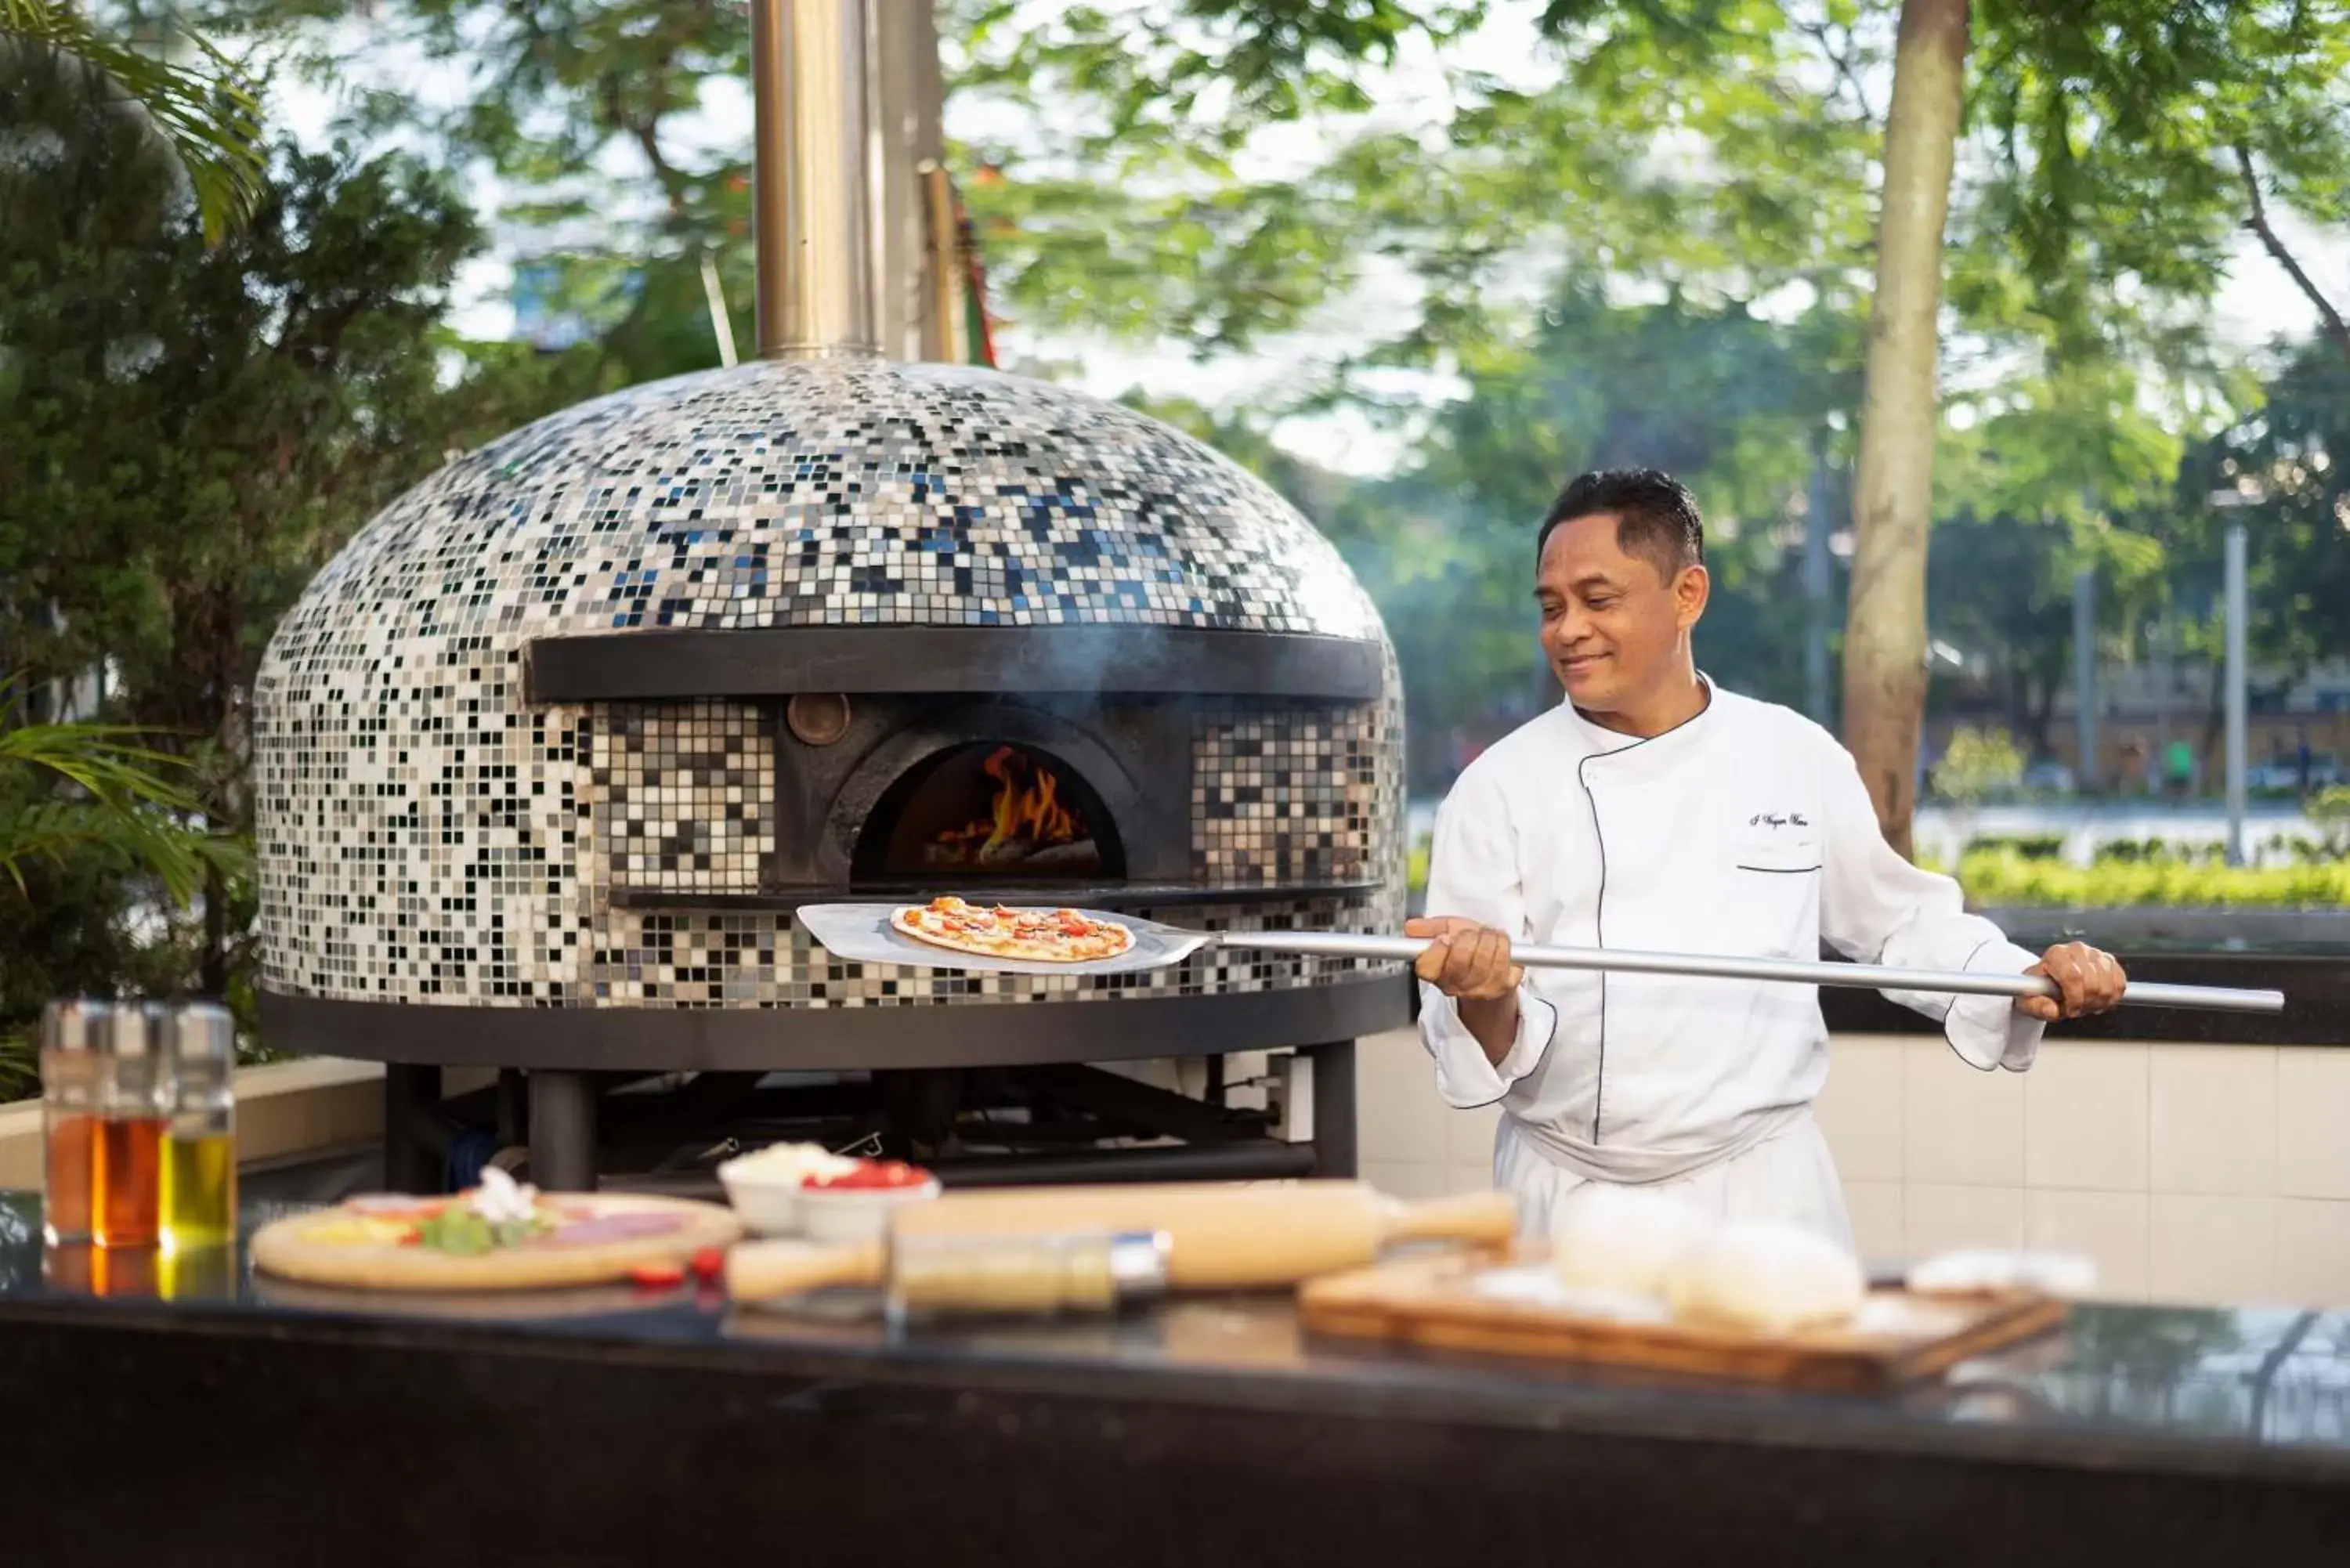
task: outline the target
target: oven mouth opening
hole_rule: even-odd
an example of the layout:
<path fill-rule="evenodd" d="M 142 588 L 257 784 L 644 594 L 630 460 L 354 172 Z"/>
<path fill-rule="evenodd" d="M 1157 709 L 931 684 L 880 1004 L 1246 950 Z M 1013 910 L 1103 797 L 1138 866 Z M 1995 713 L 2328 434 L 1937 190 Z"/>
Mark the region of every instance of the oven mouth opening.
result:
<path fill-rule="evenodd" d="M 856 885 L 953 885 L 959 883 L 1098 884 L 1125 878 L 1125 855 L 1114 824 L 1100 796 L 1075 767 L 1042 748 L 999 741 L 981 741 L 948 747 L 910 768 L 882 793 L 860 829 L 850 867 Z"/>

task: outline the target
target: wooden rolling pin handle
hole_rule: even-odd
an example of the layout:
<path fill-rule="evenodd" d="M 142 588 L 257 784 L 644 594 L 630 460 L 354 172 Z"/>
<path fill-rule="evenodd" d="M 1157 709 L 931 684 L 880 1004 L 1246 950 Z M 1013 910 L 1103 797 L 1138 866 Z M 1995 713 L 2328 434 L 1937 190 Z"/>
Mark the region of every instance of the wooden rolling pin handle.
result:
<path fill-rule="evenodd" d="M 775 1299 L 831 1286 L 877 1286 L 884 1282 L 886 1268 L 885 1244 L 879 1241 L 845 1245 L 825 1245 L 788 1240 L 742 1242 L 731 1249 L 726 1258 L 725 1282 L 729 1296 L 738 1300 Z"/>
<path fill-rule="evenodd" d="M 1498 1245 L 1511 1241 L 1518 1229 L 1516 1205 L 1512 1194 L 1497 1190 L 1457 1195 L 1439 1199 L 1394 1206 L 1387 1218 L 1386 1237 L 1388 1241 L 1447 1240 Z"/>

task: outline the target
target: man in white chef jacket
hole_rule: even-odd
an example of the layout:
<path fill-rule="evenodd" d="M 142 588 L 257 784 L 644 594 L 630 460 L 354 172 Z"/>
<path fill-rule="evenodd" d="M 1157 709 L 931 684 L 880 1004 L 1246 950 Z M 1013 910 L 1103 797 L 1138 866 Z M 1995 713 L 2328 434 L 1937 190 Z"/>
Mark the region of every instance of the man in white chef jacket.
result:
<path fill-rule="evenodd" d="M 1955 883 L 1915 867 L 1886 844 L 1854 761 L 1827 732 L 1792 711 L 1721 691 L 1694 667 L 1690 636 L 1709 600 L 1700 516 L 1689 491 L 1658 471 L 1609 471 L 1579 476 L 1555 502 L 1536 543 L 1541 640 L 1567 699 L 1491 747 L 1463 772 L 1437 817 L 1426 909 L 1406 931 L 1437 939 L 1416 965 L 1424 993 L 1420 1026 L 1442 1097 L 1458 1108 L 1500 1104 L 1495 1181 L 1519 1197 L 1523 1226 L 1538 1235 L 1586 1183 L 1635 1184 L 1669 1192 L 1724 1217 L 1790 1220 L 1852 1245 L 1840 1179 L 1809 1108 L 1828 1074 L 1827 1036 L 1814 987 L 1798 983 L 1520 969 L 1509 958 L 1513 942 L 1817 960 L 1822 941 L 1865 963 L 2049 975 L 2063 1000 L 1887 993 L 1942 1023 L 1952 1049 L 1976 1069 L 2028 1068 L 2047 1021 L 2106 1011 L 2119 1000 L 2125 977 L 2112 956 L 2074 942 L 2034 957 L 1964 908 Z"/>

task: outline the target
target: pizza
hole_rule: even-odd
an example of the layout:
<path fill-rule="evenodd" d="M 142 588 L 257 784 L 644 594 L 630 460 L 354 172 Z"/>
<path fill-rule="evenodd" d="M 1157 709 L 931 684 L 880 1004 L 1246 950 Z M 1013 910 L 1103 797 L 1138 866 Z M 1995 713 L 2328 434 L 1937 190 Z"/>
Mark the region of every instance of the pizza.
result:
<path fill-rule="evenodd" d="M 982 908 L 952 897 L 941 897 L 925 906 L 900 908 L 891 916 L 892 928 L 905 936 L 937 947 L 1002 959 L 1054 963 L 1076 963 L 1116 958 L 1128 951 L 1136 941 L 1132 930 L 1119 922 L 1094 918 L 1076 909 Z"/>
<path fill-rule="evenodd" d="M 277 1220 L 255 1235 L 251 1255 L 256 1271 L 310 1283 L 382 1289 L 457 1290 L 580 1285 L 629 1279 L 645 1269 L 682 1264 L 702 1250 L 725 1247 L 740 1237 L 741 1226 L 729 1210 L 712 1204 L 633 1194 L 542 1194 L 494 1167 L 484 1168 L 479 1188 L 449 1198 L 379 1194 L 357 1196 L 333 1208 Z"/>

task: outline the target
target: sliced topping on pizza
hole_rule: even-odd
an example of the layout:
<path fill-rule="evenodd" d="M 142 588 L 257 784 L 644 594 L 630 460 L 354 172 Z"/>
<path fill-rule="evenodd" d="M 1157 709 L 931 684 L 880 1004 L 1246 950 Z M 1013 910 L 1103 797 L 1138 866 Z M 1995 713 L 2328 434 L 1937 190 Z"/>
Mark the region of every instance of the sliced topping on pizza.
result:
<path fill-rule="evenodd" d="M 544 1236 L 544 1244 L 551 1246 L 586 1246 L 639 1240 L 678 1232 L 691 1223 L 689 1216 L 673 1211 L 640 1211 L 607 1214 L 577 1219 L 559 1224 Z"/>

